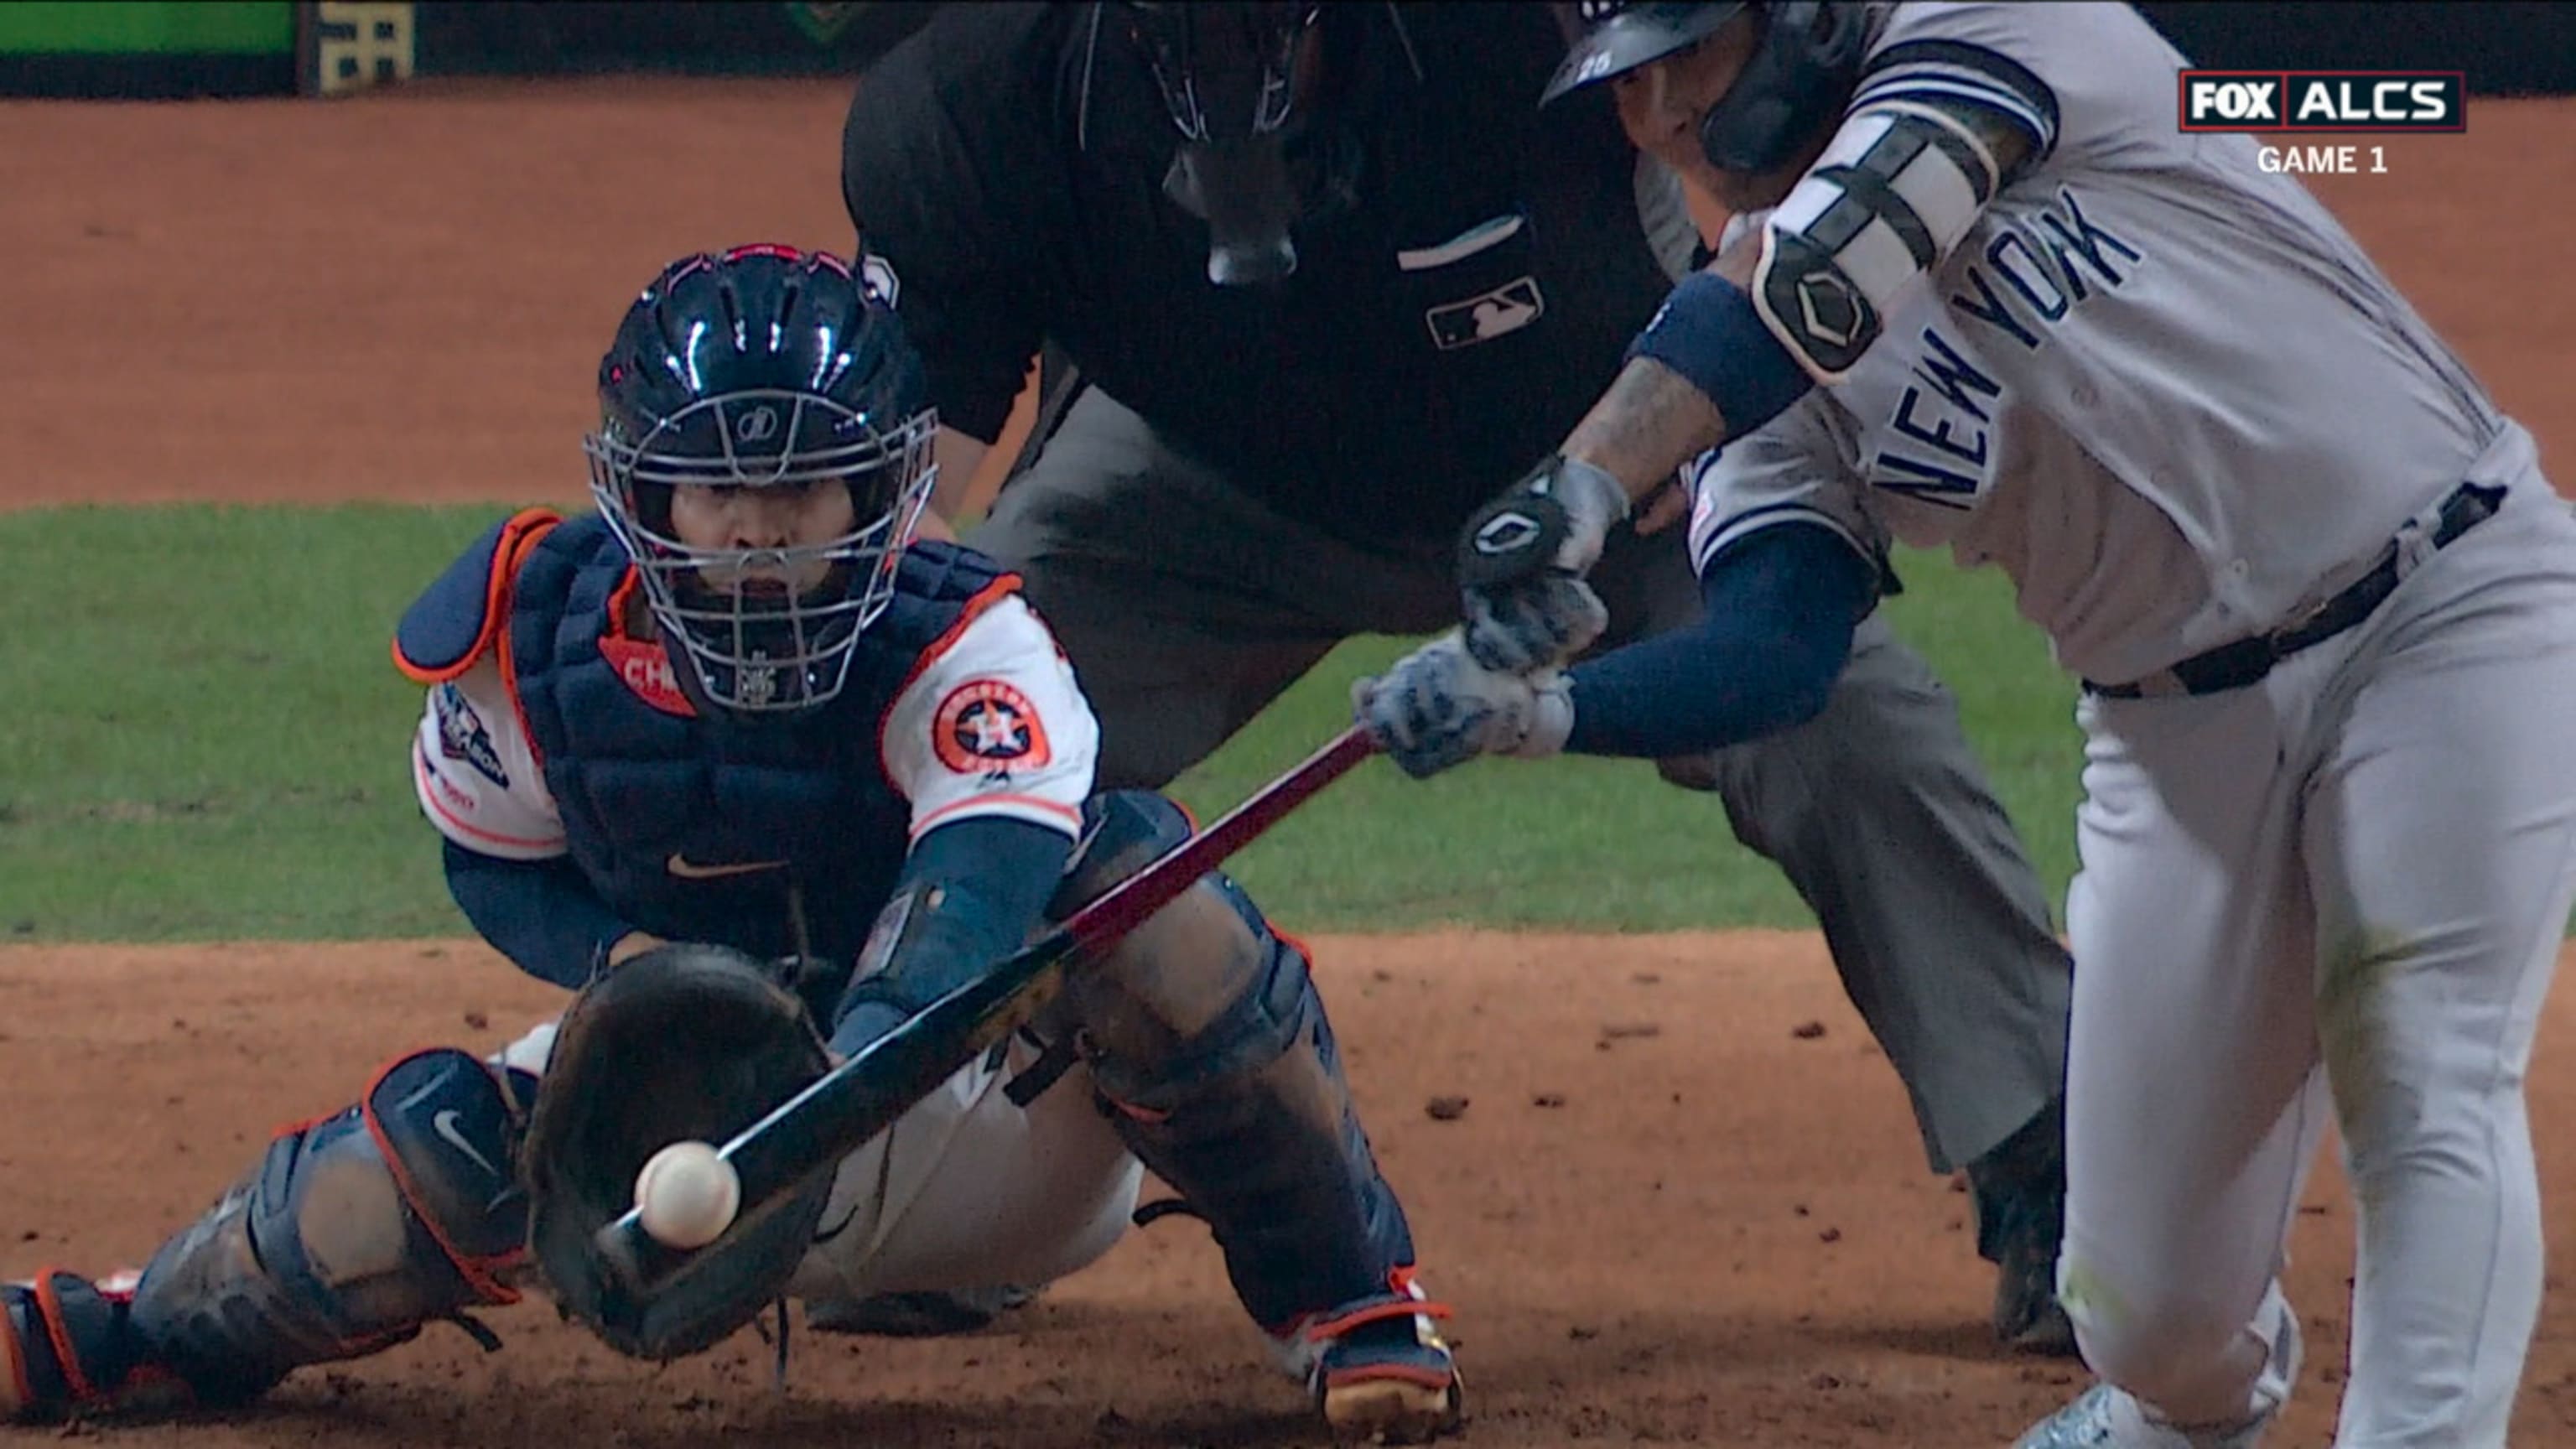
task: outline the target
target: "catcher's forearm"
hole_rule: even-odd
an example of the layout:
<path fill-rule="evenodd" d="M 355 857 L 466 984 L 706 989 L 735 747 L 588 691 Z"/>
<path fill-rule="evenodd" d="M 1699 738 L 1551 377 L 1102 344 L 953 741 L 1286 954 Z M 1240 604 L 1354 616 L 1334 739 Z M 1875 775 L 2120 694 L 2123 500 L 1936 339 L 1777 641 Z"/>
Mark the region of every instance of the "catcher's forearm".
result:
<path fill-rule="evenodd" d="M 504 861 L 443 840 L 444 867 L 450 893 L 465 916 L 485 940 L 529 974 L 559 986 L 577 989 L 589 979 L 600 952 L 634 930 L 604 903 L 567 856 L 539 861 Z"/>
<path fill-rule="evenodd" d="M 1013 951 L 1034 934 L 1072 852 L 1073 840 L 1058 830 L 1012 818 L 985 815 L 935 827 L 914 846 L 829 1027 L 834 1050 L 847 1055 Z"/>

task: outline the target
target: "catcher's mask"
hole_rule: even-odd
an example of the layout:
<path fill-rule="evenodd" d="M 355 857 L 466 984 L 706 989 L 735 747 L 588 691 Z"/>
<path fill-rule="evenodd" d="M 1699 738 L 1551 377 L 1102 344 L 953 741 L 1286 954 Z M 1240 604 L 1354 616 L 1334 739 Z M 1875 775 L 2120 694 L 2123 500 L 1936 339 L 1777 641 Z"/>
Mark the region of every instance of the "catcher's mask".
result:
<path fill-rule="evenodd" d="M 1346 202 L 1359 163 L 1355 145 L 1315 124 L 1324 103 L 1320 78 L 1326 8 L 1313 3 L 1241 3 L 1237 0 L 1160 3 L 1127 2 L 1094 5 L 1088 44 L 1096 51 L 1104 27 L 1142 56 L 1152 72 L 1165 113 L 1182 142 L 1162 183 L 1167 196 L 1210 227 L 1209 279 L 1220 286 L 1244 286 L 1276 281 L 1294 273 L 1298 259 L 1291 228 Z M 1384 10 L 1409 58 L 1412 48 L 1396 6 Z M 1085 108 L 1097 59 L 1085 56 Z"/>
<path fill-rule="evenodd" d="M 723 1144 L 828 1071 L 829 1054 L 800 997 L 774 980 L 763 963 L 727 947 L 675 942 L 640 953 L 586 985 L 562 1018 L 530 1118 L 521 1159 L 530 1201 L 529 1249 L 560 1307 L 621 1354 L 657 1362 L 696 1353 L 730 1336 L 784 1294 L 823 1217 L 832 1184 L 827 1174 L 774 1206 L 744 1204 L 742 1220 L 665 1283 L 640 1296 L 617 1284 L 593 1246 L 594 1235 L 632 1208 L 635 1177 L 654 1152 L 681 1139 Z"/>
<path fill-rule="evenodd" d="M 653 616 L 685 666 L 677 673 L 700 703 L 745 715 L 798 710 L 826 702 L 841 690 L 860 634 L 892 600 L 897 566 L 936 480 L 931 451 L 936 426 L 921 365 L 895 317 L 837 257 L 760 244 L 674 262 L 632 305 L 600 367 L 601 428 L 585 439 L 595 500 L 634 560 Z M 848 521 L 818 536 L 686 538 L 674 523 L 675 494 L 691 489 L 691 512 L 722 515 L 728 490 L 753 490 L 792 503 L 821 488 L 845 491 Z M 800 510 L 799 517 L 832 517 L 829 507 Z"/>
<path fill-rule="evenodd" d="M 1635 3 L 1631 0 L 1583 0 L 1553 5 L 1570 47 L 1542 94 L 1542 105 L 1576 90 L 1635 71 L 1705 41 L 1749 8 L 1761 30 L 1753 51 L 1735 82 L 1699 122 L 1699 145 L 1712 166 L 1729 173 L 1758 176 L 1788 164 L 1847 103 L 1857 81 L 1865 43 L 1864 7 L 1849 0 L 1789 0 L 1785 3 Z"/>

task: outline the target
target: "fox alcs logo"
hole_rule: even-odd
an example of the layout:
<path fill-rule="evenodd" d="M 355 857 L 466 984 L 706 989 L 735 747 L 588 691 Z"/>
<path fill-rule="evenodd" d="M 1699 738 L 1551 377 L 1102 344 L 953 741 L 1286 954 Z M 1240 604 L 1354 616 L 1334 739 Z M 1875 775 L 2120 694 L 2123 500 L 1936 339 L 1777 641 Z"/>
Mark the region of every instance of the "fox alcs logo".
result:
<path fill-rule="evenodd" d="M 2179 74 L 2179 129 L 2185 132 L 2465 132 L 2465 76 L 2457 72 L 2264 71 L 2183 70 Z"/>

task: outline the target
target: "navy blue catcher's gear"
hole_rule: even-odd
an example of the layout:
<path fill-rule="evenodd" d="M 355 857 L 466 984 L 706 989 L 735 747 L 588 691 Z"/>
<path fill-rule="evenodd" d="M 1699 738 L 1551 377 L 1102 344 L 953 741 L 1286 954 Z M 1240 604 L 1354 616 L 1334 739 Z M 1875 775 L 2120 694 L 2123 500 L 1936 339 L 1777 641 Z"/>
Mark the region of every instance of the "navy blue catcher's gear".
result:
<path fill-rule="evenodd" d="M 1390 1292 L 1390 1273 L 1412 1266 L 1413 1248 L 1403 1210 L 1380 1172 L 1357 1120 L 1326 1016 L 1301 949 L 1277 935 L 1256 905 L 1223 872 L 1214 871 L 1129 934 L 1103 958 L 1070 974 L 1059 1008 L 1132 1150 L 1214 1228 L 1238 1294 L 1256 1321 L 1273 1330 Z M 1096 796 L 1085 808 L 1086 844 L 1067 872 L 1050 914 L 1075 910 L 1191 834 L 1179 806 L 1153 792 L 1125 791 Z"/>
<path fill-rule="evenodd" d="M 660 678 L 661 650 L 640 656 L 623 629 L 621 609 L 634 577 L 624 547 L 601 518 L 521 515 L 476 542 L 405 613 L 396 637 L 395 661 L 411 679 L 434 686 L 506 651 L 509 682 L 581 875 L 615 918 L 663 939 L 721 941 L 767 959 L 802 954 L 854 961 L 909 852 L 909 805 L 887 785 L 878 759 L 881 716 L 934 643 L 1016 591 L 1016 578 L 959 545 L 925 540 L 902 551 L 887 602 L 850 655 L 840 696 L 794 715 L 757 717 L 702 712 L 672 687 L 635 688 L 637 672 Z M 793 861 L 791 868 L 684 879 L 668 869 L 673 856 L 704 862 Z"/>
<path fill-rule="evenodd" d="M 601 429 L 586 440 L 595 498 L 636 563 L 653 615 L 685 664 L 682 682 L 707 704 L 745 713 L 796 710 L 828 700 L 842 689 L 857 637 L 892 599 L 896 562 L 911 537 L 934 480 L 931 447 L 935 426 L 922 367 L 893 313 L 838 258 L 761 244 L 672 264 L 633 304 L 600 366 Z M 818 488 L 846 488 L 853 519 L 845 532 L 819 541 L 729 540 L 719 547 L 679 539 L 672 523 L 675 490 L 749 490 L 799 497 Z"/>
<path fill-rule="evenodd" d="M 432 1320 L 453 1319 L 490 1347 L 498 1341 L 462 1314 L 472 1307 L 517 1301 L 510 1277 L 523 1259 L 529 1208 L 518 1177 L 520 1122 L 534 1079 L 443 1047 L 407 1055 L 384 1067 L 357 1104 L 278 1134 L 255 1166 L 191 1227 L 165 1243 L 135 1281 L 96 1283 L 48 1270 L 30 1284 L 0 1286 L 0 1423 L 113 1405 L 156 1385 L 175 1384 L 201 1403 L 234 1403 L 256 1397 L 298 1366 L 361 1356 L 406 1341 Z"/>
<path fill-rule="evenodd" d="M 1742 72 L 1700 122 L 1700 145 L 1711 164 L 1723 171 L 1751 176 L 1785 166 L 1840 113 L 1856 86 L 1865 44 L 1864 7 L 1849 0 L 1795 0 L 1791 3 L 1630 3 L 1626 0 L 1585 0 L 1555 6 L 1573 44 L 1542 94 L 1543 103 L 1580 88 L 1624 74 L 1702 42 L 1747 8 L 1755 10 L 1762 32 Z"/>

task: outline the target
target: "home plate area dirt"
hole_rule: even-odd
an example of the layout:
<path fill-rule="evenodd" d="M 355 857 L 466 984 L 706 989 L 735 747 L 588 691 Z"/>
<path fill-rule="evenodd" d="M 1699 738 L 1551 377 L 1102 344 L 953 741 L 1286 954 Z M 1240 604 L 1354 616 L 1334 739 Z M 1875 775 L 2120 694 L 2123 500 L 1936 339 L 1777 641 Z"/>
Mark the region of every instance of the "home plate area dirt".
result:
<path fill-rule="evenodd" d="M 2000 1446 L 2083 1382 L 2075 1365 L 2005 1356 L 1984 1329 L 1989 1271 L 1974 1258 L 1967 1197 L 1926 1169 L 1900 1087 L 1841 993 L 1818 941 L 1804 932 L 1618 937 L 1455 933 L 1318 940 L 1319 970 L 1379 1154 L 1413 1214 L 1428 1284 L 1449 1301 L 1470 1395 L 1466 1443 L 1500 1449 L 1592 1442 L 1832 1446 Z M 704 1357 L 659 1369 L 617 1358 L 535 1298 L 486 1316 L 506 1347 L 488 1355 L 444 1325 L 374 1358 L 300 1373 L 256 1408 L 83 1429 L 137 1445 L 691 1449 L 716 1436 L 750 1446 L 1288 1446 L 1319 1439 L 1296 1388 L 1270 1371 L 1202 1227 L 1176 1218 L 1142 1231 L 999 1327 L 964 1339 L 900 1342 L 796 1334 L 783 1392 L 768 1347 L 748 1330 Z M 477 944 L 399 941 L 347 945 L 0 948 L 0 1046 L 11 1068 L 10 1110 L 0 1115 L 0 1271 L 135 1264 L 243 1171 L 273 1129 L 347 1102 L 388 1055 L 440 1041 L 490 1051 L 561 1003 Z M 2309 1325 L 2312 1369 L 2278 1444 L 2318 1447 L 2330 1439 L 2347 1311 L 2352 1213 L 2329 1160 L 2299 1217 L 2290 1283 Z M 2566 1051 L 2576 1014 L 2563 993 L 2551 1010 L 2532 1089 L 2554 1239 L 2567 1239 L 2576 1165 L 2560 1132 L 2576 1090 Z M 2576 1314 L 2550 1294 L 2518 1421 L 2519 1445 L 2576 1444 Z"/>

